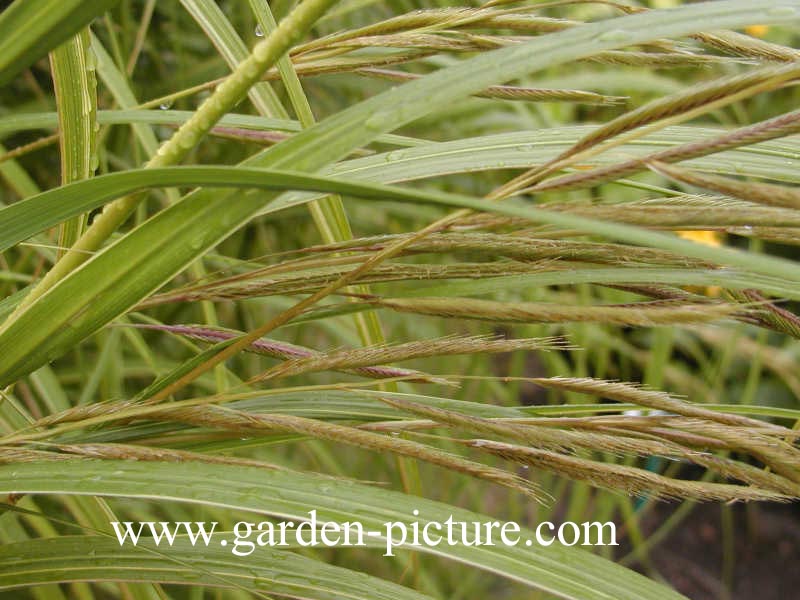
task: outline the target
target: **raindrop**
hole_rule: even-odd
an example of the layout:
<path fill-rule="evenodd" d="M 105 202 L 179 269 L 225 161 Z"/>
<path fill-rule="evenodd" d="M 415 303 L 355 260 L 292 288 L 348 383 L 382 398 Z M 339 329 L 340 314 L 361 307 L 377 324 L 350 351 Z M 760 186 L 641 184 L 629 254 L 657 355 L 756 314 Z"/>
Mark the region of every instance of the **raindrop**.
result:
<path fill-rule="evenodd" d="M 405 156 L 404 152 L 400 150 L 395 150 L 387 153 L 385 158 L 386 162 L 390 162 L 402 160 Z"/>
<path fill-rule="evenodd" d="M 630 32 L 619 29 L 604 32 L 599 35 L 597 39 L 602 42 L 623 42 L 628 41 L 632 37 Z"/>
<path fill-rule="evenodd" d="M 254 32 L 256 37 L 264 37 L 264 32 L 261 27 L 260 25 L 257 25 Z"/>
<path fill-rule="evenodd" d="M 368 118 L 364 122 L 364 126 L 368 129 L 374 131 L 380 131 L 384 128 L 385 124 L 385 119 L 383 115 L 379 114 L 375 114 Z"/>
<path fill-rule="evenodd" d="M 163 102 L 162 102 L 159 107 L 162 110 L 169 110 L 172 106 L 173 104 L 172 100 L 167 100 Z"/>
<path fill-rule="evenodd" d="M 88 71 L 95 71 L 97 67 L 97 58 L 95 53 L 93 49 L 89 48 L 86 54 L 85 61 L 85 66 Z"/>

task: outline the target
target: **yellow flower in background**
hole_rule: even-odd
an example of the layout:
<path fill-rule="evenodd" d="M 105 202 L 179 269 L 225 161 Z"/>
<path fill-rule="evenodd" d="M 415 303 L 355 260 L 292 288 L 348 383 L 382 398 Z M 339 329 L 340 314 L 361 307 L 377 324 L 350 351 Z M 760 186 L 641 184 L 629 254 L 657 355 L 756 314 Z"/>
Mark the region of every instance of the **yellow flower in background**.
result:
<path fill-rule="evenodd" d="M 715 247 L 721 246 L 722 242 L 722 238 L 721 234 L 715 231 L 705 230 L 687 230 L 675 232 L 682 238 L 703 244 Z"/>
<path fill-rule="evenodd" d="M 718 247 L 722 245 L 723 235 L 718 232 L 709 230 L 682 230 L 676 232 L 678 236 L 685 239 L 714 247 Z M 703 288 L 701 287 L 689 286 L 689 290 L 700 292 L 712 297 L 718 297 L 721 291 L 720 286 L 710 286 Z"/>
<path fill-rule="evenodd" d="M 752 26 L 745 27 L 745 31 L 748 35 L 761 38 L 765 36 L 769 30 L 769 26 L 765 25 L 750 25 Z"/>

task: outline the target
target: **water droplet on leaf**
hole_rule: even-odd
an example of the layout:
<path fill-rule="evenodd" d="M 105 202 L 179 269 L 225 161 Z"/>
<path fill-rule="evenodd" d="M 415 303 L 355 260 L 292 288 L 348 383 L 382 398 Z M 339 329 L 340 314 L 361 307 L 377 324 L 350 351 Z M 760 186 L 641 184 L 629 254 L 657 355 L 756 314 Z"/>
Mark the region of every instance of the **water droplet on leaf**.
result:
<path fill-rule="evenodd" d="M 382 131 L 384 127 L 385 119 L 381 114 L 375 114 L 365 120 L 364 125 L 367 129 L 374 131 Z"/>
<path fill-rule="evenodd" d="M 624 42 L 630 40 L 632 36 L 630 32 L 619 29 L 604 32 L 599 35 L 597 39 L 602 42 Z"/>

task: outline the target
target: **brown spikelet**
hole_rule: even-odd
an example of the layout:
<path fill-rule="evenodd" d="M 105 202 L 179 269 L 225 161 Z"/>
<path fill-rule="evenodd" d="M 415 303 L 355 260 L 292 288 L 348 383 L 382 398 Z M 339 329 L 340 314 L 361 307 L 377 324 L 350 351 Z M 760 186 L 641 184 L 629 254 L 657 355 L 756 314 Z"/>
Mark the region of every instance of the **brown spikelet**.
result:
<path fill-rule="evenodd" d="M 601 322 L 619 325 L 642 326 L 704 322 L 728 317 L 738 310 L 738 306 L 719 303 L 692 304 L 670 301 L 621 305 L 579 306 L 532 303 L 517 303 L 461 298 L 455 303 L 452 298 L 428 297 L 419 297 L 414 299 L 392 298 L 369 300 L 371 304 L 392 309 L 397 311 L 443 317 L 474 319 L 501 322 L 536 323 L 581 322 Z"/>
<path fill-rule="evenodd" d="M 295 358 L 273 368 L 257 379 L 284 377 L 310 372 L 328 370 L 350 370 L 361 369 L 377 363 L 395 362 L 424 357 L 451 355 L 500 353 L 522 350 L 547 350 L 567 347 L 560 338 L 528 339 L 502 339 L 489 336 L 475 336 L 469 337 L 454 336 L 440 339 L 408 342 L 401 344 L 369 347 L 339 351 L 303 358 Z"/>
<path fill-rule="evenodd" d="M 689 417 L 699 418 L 728 425 L 763 428 L 790 433 L 784 428 L 746 417 L 710 410 L 677 398 L 661 391 L 645 389 L 632 383 L 589 378 L 553 377 L 533 379 L 538 385 L 588 394 L 621 402 L 625 402 L 652 409 L 665 411 Z"/>
<path fill-rule="evenodd" d="M 631 495 L 647 494 L 662 498 L 687 498 L 706 501 L 787 501 L 792 498 L 782 493 L 756 487 L 673 479 L 650 471 L 622 465 L 598 462 L 582 458 L 560 454 L 554 452 L 487 440 L 471 440 L 468 444 L 472 447 L 507 459 L 550 471 L 567 477 L 611 490 L 623 491 Z"/>
<path fill-rule="evenodd" d="M 156 415 L 161 419 L 170 420 L 236 431 L 241 433 L 290 432 L 376 451 L 387 452 L 424 461 L 517 490 L 539 501 L 545 499 L 541 492 L 531 483 L 511 473 L 468 460 L 454 454 L 437 449 L 427 445 L 400 438 L 391 437 L 342 425 L 294 416 L 274 414 L 260 415 L 217 407 L 187 408 L 174 408 L 166 407 Z"/>
<path fill-rule="evenodd" d="M 800 132 L 800 111 L 794 111 L 775 118 L 737 129 L 714 138 L 686 143 L 636 159 L 584 172 L 567 175 L 542 182 L 530 188 L 529 192 L 563 191 L 593 186 L 617 179 L 624 178 L 647 169 L 647 165 L 657 162 L 672 163 L 687 160 L 790 135 Z"/>
<path fill-rule="evenodd" d="M 707 106 L 717 105 L 721 102 L 731 102 L 744 94 L 752 95 L 766 88 L 776 88 L 800 76 L 800 65 L 793 63 L 786 65 L 770 66 L 748 72 L 694 85 L 666 97 L 660 98 L 622 115 L 588 134 L 552 160 L 519 176 L 496 191 L 495 195 L 501 197 L 528 185 L 541 181 L 544 177 L 558 168 L 569 166 L 571 157 L 577 157 L 589 149 L 593 149 L 610 139 L 644 126 L 679 115 L 689 114 Z"/>
<path fill-rule="evenodd" d="M 215 343 L 236 338 L 245 333 L 206 326 L 192 325 L 166 325 L 138 324 L 133 327 L 164 331 L 207 342 Z M 285 360 L 295 360 L 321 358 L 323 353 L 290 343 L 281 341 L 262 338 L 252 343 L 247 350 L 259 354 Z M 377 379 L 392 378 L 402 378 L 421 383 L 449 383 L 446 381 L 418 371 L 393 367 L 365 365 L 350 367 L 331 367 L 331 370 L 349 371 L 359 375 Z"/>
<path fill-rule="evenodd" d="M 610 105 L 619 104 L 625 101 L 625 97 L 609 96 L 581 90 L 552 89 L 532 88 L 503 85 L 489 87 L 475 95 L 479 97 L 509 100 L 549 102 L 571 102 L 604 105 Z M 370 68 L 360 69 L 356 72 L 365 76 L 393 81 L 407 81 L 418 79 L 420 75 L 400 71 Z"/>
<path fill-rule="evenodd" d="M 765 205 L 800 210 L 800 190 L 792 187 L 763 183 L 754 183 L 716 175 L 707 174 L 657 161 L 647 163 L 652 170 L 668 178 L 694 186 L 703 188 L 747 201 Z M 787 227 L 793 223 L 786 223 Z"/>

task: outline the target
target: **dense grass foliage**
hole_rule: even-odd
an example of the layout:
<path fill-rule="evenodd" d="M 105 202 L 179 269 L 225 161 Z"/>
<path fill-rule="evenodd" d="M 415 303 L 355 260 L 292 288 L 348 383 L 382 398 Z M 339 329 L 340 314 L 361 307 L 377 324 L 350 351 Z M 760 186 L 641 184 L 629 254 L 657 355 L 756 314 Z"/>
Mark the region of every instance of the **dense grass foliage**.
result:
<path fill-rule="evenodd" d="M 735 565 L 731 502 L 789 503 L 800 498 L 799 420 L 800 288 L 800 114 L 798 106 L 800 0 L 475 2 L 375 0 L 122 0 L 118 1 L 16 0 L 0 14 L 0 526 L 0 597 L 49 600 L 107 598 L 475 598 L 682 599 L 651 562 L 660 541 L 681 527 L 697 501 L 718 503 L 725 523 L 719 597 L 732 598 Z M 327 521 L 387 522 L 423 521 L 512 519 L 530 530 L 543 521 L 615 521 L 621 547 L 448 547 L 401 549 L 391 559 L 372 549 L 262 549 L 243 559 L 220 546 L 119 546 L 111 521 L 217 521 L 227 532 L 239 520 L 302 518 L 314 509 Z M 666 500 L 678 507 L 670 518 L 645 528 Z"/>

